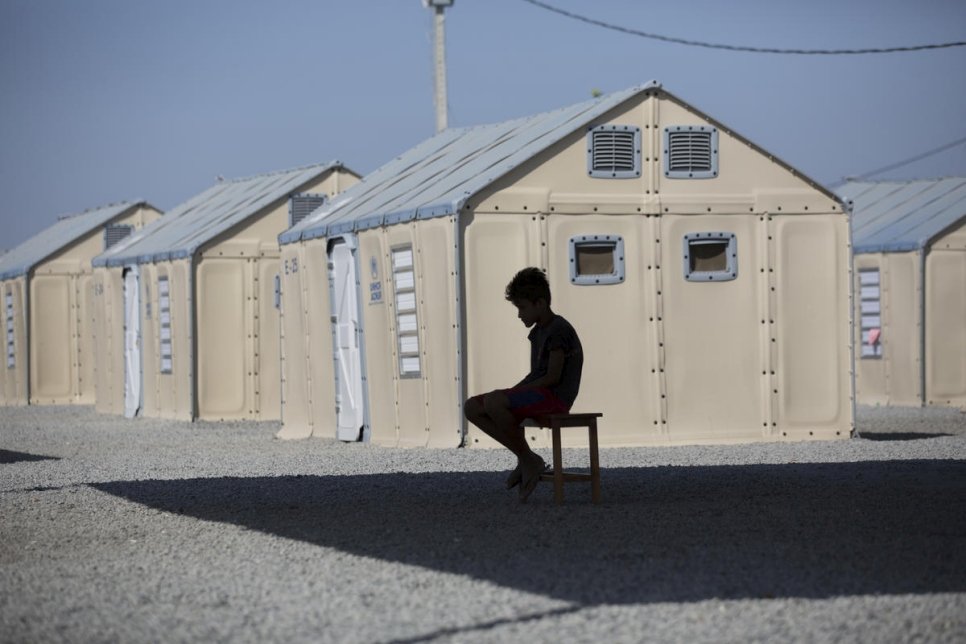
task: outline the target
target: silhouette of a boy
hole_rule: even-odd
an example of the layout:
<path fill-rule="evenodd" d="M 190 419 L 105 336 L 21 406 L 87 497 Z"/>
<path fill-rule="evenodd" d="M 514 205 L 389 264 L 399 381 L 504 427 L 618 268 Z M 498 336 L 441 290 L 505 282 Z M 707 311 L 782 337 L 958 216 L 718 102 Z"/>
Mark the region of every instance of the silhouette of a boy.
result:
<path fill-rule="evenodd" d="M 582 348 L 577 333 L 569 322 L 552 311 L 549 283 L 541 269 L 530 267 L 518 272 L 506 287 L 505 296 L 518 310 L 518 316 L 525 326 L 532 328 L 528 336 L 530 343 L 530 373 L 512 388 L 497 390 L 469 398 L 464 405 L 464 412 L 467 419 L 516 455 L 519 463 L 506 480 L 508 490 L 520 484 L 520 500 L 525 501 L 535 487 L 546 468 L 544 460 L 532 451 L 526 441 L 522 421 L 540 415 L 568 412 L 578 394 L 583 364 Z"/>

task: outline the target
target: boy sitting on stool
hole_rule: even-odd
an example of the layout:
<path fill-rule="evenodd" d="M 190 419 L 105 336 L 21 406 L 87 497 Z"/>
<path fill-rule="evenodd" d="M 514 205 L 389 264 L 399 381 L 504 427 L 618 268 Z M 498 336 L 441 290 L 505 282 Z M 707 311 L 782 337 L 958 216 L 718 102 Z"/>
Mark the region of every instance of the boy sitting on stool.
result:
<path fill-rule="evenodd" d="M 526 327 L 533 327 L 528 336 L 530 343 L 530 373 L 514 387 L 473 396 L 466 401 L 464 408 L 466 419 L 518 456 L 518 463 L 505 482 L 509 490 L 520 484 L 519 499 L 524 502 L 536 486 L 547 466 L 542 458 L 529 449 L 521 423 L 524 419 L 555 413 L 568 413 L 578 393 L 582 371 L 583 357 L 581 343 L 574 328 L 568 321 L 550 310 L 551 296 L 548 280 L 539 268 L 529 267 L 518 272 L 506 287 L 505 296 L 518 310 L 518 316 Z"/>

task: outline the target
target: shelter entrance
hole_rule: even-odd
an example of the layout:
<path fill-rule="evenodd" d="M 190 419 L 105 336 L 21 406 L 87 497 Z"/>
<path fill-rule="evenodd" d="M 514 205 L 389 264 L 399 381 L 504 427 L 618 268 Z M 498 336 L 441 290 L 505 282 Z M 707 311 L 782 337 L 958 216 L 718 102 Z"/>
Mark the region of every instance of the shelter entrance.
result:
<path fill-rule="evenodd" d="M 344 441 L 356 441 L 361 438 L 365 422 L 365 406 L 363 388 L 363 376 L 360 314 L 358 301 L 357 272 L 355 260 L 355 240 L 352 236 L 333 240 L 328 249 L 328 268 L 331 306 L 337 419 L 337 438 Z"/>
<path fill-rule="evenodd" d="M 137 415 L 141 407 L 142 391 L 142 376 L 140 342 L 139 272 L 136 266 L 124 270 L 123 277 L 124 309 L 124 416 L 131 419 Z"/>

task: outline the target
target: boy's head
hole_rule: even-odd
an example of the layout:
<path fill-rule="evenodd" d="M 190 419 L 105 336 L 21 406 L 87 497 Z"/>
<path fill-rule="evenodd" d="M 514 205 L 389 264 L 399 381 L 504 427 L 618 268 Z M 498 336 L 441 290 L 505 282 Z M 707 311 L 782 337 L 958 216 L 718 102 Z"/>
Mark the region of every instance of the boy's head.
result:
<path fill-rule="evenodd" d="M 521 270 L 516 274 L 507 286 L 505 292 L 505 298 L 517 307 L 520 319 L 526 326 L 530 326 L 543 318 L 550 309 L 551 295 L 548 281 L 543 271 L 535 267 L 529 267 Z"/>

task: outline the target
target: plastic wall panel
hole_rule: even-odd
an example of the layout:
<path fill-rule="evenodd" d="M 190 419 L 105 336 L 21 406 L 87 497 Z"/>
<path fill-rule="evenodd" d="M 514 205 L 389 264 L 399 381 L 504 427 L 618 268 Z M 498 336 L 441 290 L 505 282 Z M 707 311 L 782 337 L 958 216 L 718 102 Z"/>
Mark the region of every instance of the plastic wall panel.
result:
<path fill-rule="evenodd" d="M 280 319 L 279 310 L 275 308 L 275 278 L 280 272 L 280 262 L 278 258 L 261 257 L 253 264 L 258 274 L 257 325 L 257 336 L 255 361 L 257 378 L 256 383 L 256 419 L 261 420 L 279 420 L 281 411 L 280 374 Z"/>
<path fill-rule="evenodd" d="M 765 260 L 762 253 L 764 229 L 758 215 L 661 216 L 661 285 L 660 295 L 663 310 L 664 364 L 667 392 L 667 431 L 669 441 L 749 441 L 762 439 L 767 400 L 762 385 L 764 356 L 762 346 L 763 327 L 767 327 L 768 315 L 761 298 L 762 279 Z M 683 240 L 688 233 L 723 231 L 736 234 L 738 273 L 735 280 L 705 283 L 685 281 L 683 263 Z"/>
<path fill-rule="evenodd" d="M 250 331 L 247 322 L 250 317 L 248 308 L 251 296 L 247 283 L 249 266 L 247 262 L 230 259 L 222 260 L 209 258 L 201 261 L 197 267 L 198 285 L 197 321 L 198 329 L 198 405 L 199 417 L 207 419 L 231 419 L 248 417 L 247 374 L 251 368 L 249 357 Z"/>
<path fill-rule="evenodd" d="M 528 266 L 542 267 L 540 230 L 541 224 L 537 215 L 476 214 L 468 221 L 464 220 L 464 281 L 467 397 L 514 385 L 529 373 L 529 356 L 528 329 L 522 325 L 512 304 L 504 300 L 505 287 L 517 271 Z M 468 425 L 467 444 L 473 446 L 497 447 L 497 443 L 474 426 Z"/>
<path fill-rule="evenodd" d="M 926 258 L 926 400 L 928 404 L 966 406 L 966 250 L 939 250 L 933 249 Z"/>
<path fill-rule="evenodd" d="M 30 394 L 31 404 L 69 404 L 73 398 L 74 364 L 76 353 L 74 314 L 74 295 L 70 278 L 65 275 L 36 275 L 30 281 Z"/>
<path fill-rule="evenodd" d="M 885 277 L 884 297 L 882 302 L 883 340 L 883 351 L 886 364 L 886 388 L 888 404 L 894 405 L 917 406 L 921 404 L 921 373 L 920 364 L 921 342 L 921 300 L 920 257 L 917 252 L 886 254 L 884 259 L 888 266 Z"/>
<path fill-rule="evenodd" d="M 399 446 L 426 446 L 428 442 L 429 426 L 426 380 L 427 359 L 426 350 L 427 342 L 424 328 L 420 328 L 418 339 L 421 355 L 419 377 L 400 377 L 398 362 L 398 336 L 396 332 L 396 321 L 394 312 L 390 318 L 394 357 L 392 367 L 396 396 L 396 423 Z M 386 242 L 389 250 L 402 246 L 411 246 L 413 253 L 414 269 L 416 284 L 415 289 L 417 320 L 421 327 L 425 325 L 425 303 L 427 298 L 437 296 L 427 292 L 424 281 L 424 264 L 422 248 L 416 236 L 416 223 L 405 224 L 386 228 Z M 392 277 L 392 273 L 387 271 L 384 286 L 390 311 L 395 311 Z"/>
<path fill-rule="evenodd" d="M 169 374 L 161 375 L 161 342 L 159 290 L 159 270 L 155 264 L 144 264 L 139 266 L 140 273 L 141 329 L 142 401 L 142 415 L 149 417 L 159 417 L 161 412 L 161 394 L 162 378 L 168 378 Z M 171 283 L 169 278 L 169 300 L 171 297 Z"/>
<path fill-rule="evenodd" d="M 301 249 L 299 270 L 304 290 L 305 314 L 304 322 L 309 340 L 308 353 L 308 370 L 311 386 L 309 390 L 311 418 L 313 437 L 334 438 L 337 432 L 337 420 L 335 408 L 334 362 L 331 333 L 331 315 L 328 280 L 328 259 L 325 239 L 308 243 Z"/>
<path fill-rule="evenodd" d="M 419 322 L 422 327 L 422 347 L 425 352 L 422 368 L 426 380 L 428 423 L 429 430 L 426 443 L 429 447 L 458 447 L 462 440 L 462 421 L 458 404 L 460 395 L 457 378 L 460 367 L 457 354 L 456 323 L 456 294 L 454 284 L 455 258 L 454 223 L 451 217 L 419 221 L 416 226 L 418 257 L 420 263 L 422 292 Z"/>
<path fill-rule="evenodd" d="M 303 244 L 288 244 L 281 248 L 282 282 L 281 307 L 281 388 L 282 426 L 278 436 L 285 439 L 306 438 L 312 434 L 308 395 L 309 386 L 307 358 L 311 339 L 308 333 L 303 289 L 309 289 L 308 283 L 303 286 L 300 256 Z M 317 241 L 308 243 L 325 243 Z"/>
<path fill-rule="evenodd" d="M 158 374 L 159 401 L 156 410 L 160 417 L 181 420 L 192 420 L 195 412 L 192 392 L 194 367 L 192 363 L 192 344 L 194 331 L 192 327 L 192 306 L 189 273 L 192 267 L 188 259 L 171 262 L 161 262 L 155 265 L 155 273 L 152 286 L 157 289 L 157 278 L 167 274 L 169 281 L 170 311 L 172 344 L 172 373 Z M 152 342 L 160 342 L 160 338 L 154 338 Z"/>
<path fill-rule="evenodd" d="M 849 435 L 852 425 L 850 362 L 848 222 L 845 217 L 798 215 L 791 217 L 775 216 L 772 230 L 775 240 L 775 312 L 776 316 L 778 427 L 790 439 L 826 438 Z"/>
<path fill-rule="evenodd" d="M 398 369 L 395 356 L 395 342 L 390 326 L 395 323 L 390 301 L 392 294 L 392 270 L 389 260 L 389 252 L 384 231 L 374 229 L 358 233 L 358 250 L 360 261 L 360 278 L 363 285 L 361 299 L 366 351 L 365 362 L 366 381 L 370 414 L 371 442 L 380 445 L 394 445 L 398 442 L 395 381 Z M 331 347 L 331 330 L 328 337 Z"/>
<path fill-rule="evenodd" d="M 27 336 L 26 331 L 25 282 L 23 278 L 17 278 L 0 282 L 0 303 L 3 303 L 4 337 L 4 345 L 6 345 L 6 293 L 11 293 L 13 302 L 14 314 L 14 353 L 15 363 L 13 368 L 8 368 L 6 362 L 6 353 L 4 353 L 4 361 L 0 365 L 3 371 L 0 377 L 0 406 L 19 406 L 28 404 L 27 395 Z"/>
<path fill-rule="evenodd" d="M 76 276 L 74 283 L 77 301 L 76 319 L 77 323 L 78 361 L 77 373 L 78 377 L 76 394 L 74 401 L 79 404 L 89 405 L 95 403 L 96 394 L 95 385 L 95 367 L 96 355 L 94 347 L 93 308 L 93 280 L 91 274 L 84 273 Z"/>
<path fill-rule="evenodd" d="M 601 432 L 601 443 L 607 445 L 639 444 L 643 441 L 662 441 L 665 429 L 661 424 L 661 399 L 656 308 L 657 274 L 655 255 L 656 228 L 660 219 L 635 215 L 611 216 L 601 214 L 553 215 L 548 216 L 548 272 L 553 300 L 552 309 L 572 322 L 580 337 L 584 352 L 584 362 L 580 392 L 574 406 L 574 411 L 603 411 L 606 419 L 606 432 Z M 576 285 L 571 283 L 568 246 L 571 237 L 594 234 L 620 235 L 624 243 L 625 280 L 621 283 L 601 285 Z M 565 433 L 571 444 L 586 445 L 587 439 L 583 432 Z M 513 316 L 516 312 L 510 309 L 505 315 Z M 514 332 L 522 333 L 522 326 Z"/>

